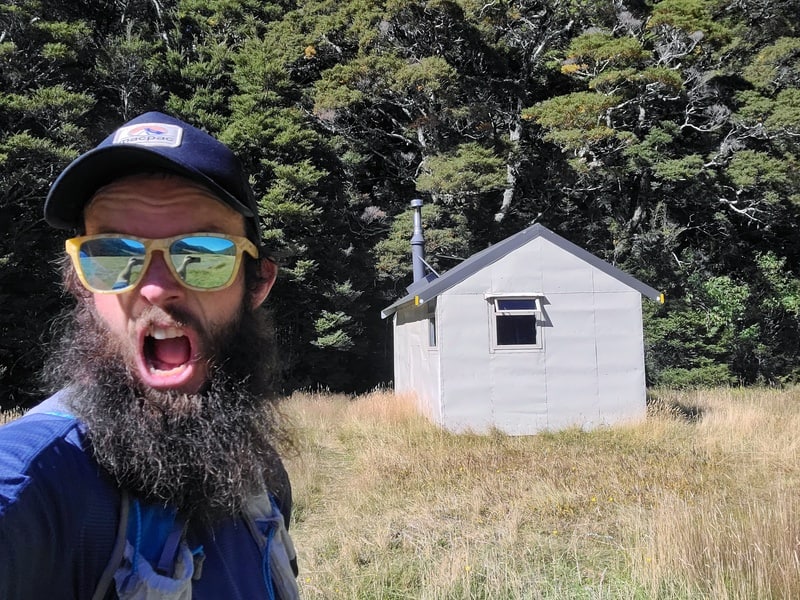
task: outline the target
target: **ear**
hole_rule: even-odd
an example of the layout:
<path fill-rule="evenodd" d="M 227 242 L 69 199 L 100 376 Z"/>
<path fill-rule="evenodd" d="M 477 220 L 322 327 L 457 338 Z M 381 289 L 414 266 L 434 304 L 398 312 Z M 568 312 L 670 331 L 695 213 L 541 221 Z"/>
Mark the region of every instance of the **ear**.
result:
<path fill-rule="evenodd" d="M 258 273 L 258 279 L 255 285 L 250 292 L 250 298 L 251 308 L 256 309 L 265 301 L 276 279 L 278 269 L 276 264 L 270 260 L 265 258 L 258 259 L 257 267 Z"/>

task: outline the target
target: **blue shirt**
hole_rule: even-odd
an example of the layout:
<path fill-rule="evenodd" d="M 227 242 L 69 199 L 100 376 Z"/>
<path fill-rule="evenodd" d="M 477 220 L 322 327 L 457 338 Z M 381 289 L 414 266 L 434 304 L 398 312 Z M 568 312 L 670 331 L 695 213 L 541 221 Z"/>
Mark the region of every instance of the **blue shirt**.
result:
<path fill-rule="evenodd" d="M 81 423 L 69 415 L 56 412 L 33 412 L 0 428 L 0 598 L 7 600 L 23 599 L 82 600 L 91 598 L 111 556 L 118 528 L 121 495 L 115 484 L 93 459 Z M 185 538 L 190 548 L 201 548 L 204 556 L 200 578 L 192 582 L 192 598 L 197 599 L 253 600 L 270 597 L 264 574 L 264 552 L 242 516 L 206 525 L 189 525 Z M 115 598 L 114 583 L 109 598 Z"/>

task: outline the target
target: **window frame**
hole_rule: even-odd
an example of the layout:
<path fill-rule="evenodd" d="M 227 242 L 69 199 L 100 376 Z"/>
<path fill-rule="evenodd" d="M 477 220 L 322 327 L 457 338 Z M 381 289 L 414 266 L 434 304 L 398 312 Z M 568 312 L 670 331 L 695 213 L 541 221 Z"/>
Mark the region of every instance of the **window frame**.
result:
<path fill-rule="evenodd" d="M 484 294 L 487 302 L 490 334 L 489 338 L 491 352 L 526 352 L 543 349 L 542 310 L 543 294 L 531 292 L 524 293 L 496 293 Z M 498 344 L 498 319 L 507 316 L 532 316 L 536 342 L 532 344 Z M 522 308 L 516 309 L 500 308 L 500 302 L 504 300 L 518 300 L 533 301 L 533 308 Z"/>
<path fill-rule="evenodd" d="M 427 349 L 431 351 L 436 351 L 439 347 L 438 340 L 439 342 L 439 334 L 436 313 L 436 302 L 430 302 L 427 307 L 426 322 L 427 320 Z"/>

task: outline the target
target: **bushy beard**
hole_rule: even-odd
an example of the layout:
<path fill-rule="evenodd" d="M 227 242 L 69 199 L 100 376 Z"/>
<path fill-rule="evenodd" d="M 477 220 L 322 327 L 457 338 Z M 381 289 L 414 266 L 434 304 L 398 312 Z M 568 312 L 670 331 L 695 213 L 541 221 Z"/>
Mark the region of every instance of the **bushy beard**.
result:
<path fill-rule="evenodd" d="M 246 310 L 225 331 L 207 332 L 203 347 L 210 350 L 209 383 L 200 393 L 192 394 L 155 390 L 140 384 L 123 352 L 98 317 L 91 302 L 78 301 L 44 375 L 52 390 L 71 385 L 68 406 L 85 425 L 94 458 L 116 481 L 120 487 L 149 502 L 175 507 L 184 515 L 210 520 L 237 513 L 252 497 L 268 489 L 279 496 L 288 482 L 277 449 L 289 446 L 289 437 L 281 425 L 272 388 L 274 357 L 271 329 L 265 315 Z"/>

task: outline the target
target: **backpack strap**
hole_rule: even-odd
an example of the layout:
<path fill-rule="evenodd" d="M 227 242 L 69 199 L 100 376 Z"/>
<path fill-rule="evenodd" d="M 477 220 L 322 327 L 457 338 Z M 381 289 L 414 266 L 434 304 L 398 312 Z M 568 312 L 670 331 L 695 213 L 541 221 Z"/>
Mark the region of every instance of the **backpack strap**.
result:
<path fill-rule="evenodd" d="M 251 534 L 263 552 L 262 573 L 269 599 L 294 600 L 300 598 L 293 565 L 296 564 L 296 552 L 285 525 L 284 518 L 272 496 L 265 493 L 252 500 L 243 512 L 243 516 Z"/>
<path fill-rule="evenodd" d="M 41 414 L 71 419 L 77 418 L 71 412 L 67 405 L 67 398 L 72 392 L 71 388 L 67 387 L 54 394 L 30 409 L 25 413 L 26 415 Z"/>
<path fill-rule="evenodd" d="M 123 559 L 126 541 L 127 524 L 129 516 L 130 502 L 129 496 L 127 492 L 122 489 L 120 501 L 120 512 L 119 519 L 115 541 L 109 561 L 103 572 L 91 600 L 104 600 L 113 580 L 114 574 L 121 564 Z"/>
<path fill-rule="evenodd" d="M 130 501 L 127 493 L 123 490 L 118 493 L 103 486 L 102 491 L 91 495 L 86 506 L 86 521 L 89 534 L 81 537 L 78 549 L 78 555 L 83 557 L 87 568 L 95 569 L 103 564 L 105 551 L 100 549 L 111 548 L 111 554 L 91 597 L 92 600 L 105 600 L 115 572 L 121 563 L 124 553 Z M 31 415 L 35 418 L 46 418 L 67 419 L 76 422 L 76 445 L 83 443 L 85 428 L 72 412 L 68 404 L 70 395 L 74 393 L 74 388 L 66 387 L 29 410 L 25 416 Z M 115 497 L 119 497 L 119 520 L 115 531 L 110 525 L 114 516 Z M 90 542 L 84 546 L 84 541 Z M 91 587 L 84 592 L 91 591 Z"/>

